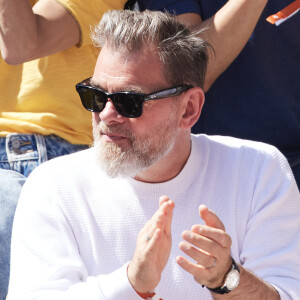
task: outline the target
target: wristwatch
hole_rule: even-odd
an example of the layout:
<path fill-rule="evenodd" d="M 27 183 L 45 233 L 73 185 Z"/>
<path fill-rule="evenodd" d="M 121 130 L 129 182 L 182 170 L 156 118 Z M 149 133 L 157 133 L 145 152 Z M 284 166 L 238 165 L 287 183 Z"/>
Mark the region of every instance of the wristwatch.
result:
<path fill-rule="evenodd" d="M 240 271 L 238 266 L 234 260 L 233 258 L 232 260 L 232 264 L 231 269 L 227 272 L 225 276 L 224 283 L 221 287 L 213 288 L 208 288 L 207 286 L 207 289 L 215 293 L 219 294 L 223 294 L 228 293 L 233 290 L 238 286 L 240 279 Z"/>

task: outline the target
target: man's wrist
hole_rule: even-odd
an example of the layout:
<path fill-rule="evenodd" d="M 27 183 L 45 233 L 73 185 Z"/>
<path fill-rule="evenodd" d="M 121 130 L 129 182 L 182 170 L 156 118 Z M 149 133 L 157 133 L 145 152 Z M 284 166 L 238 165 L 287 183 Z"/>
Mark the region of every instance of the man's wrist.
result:
<path fill-rule="evenodd" d="M 130 273 L 130 264 L 129 262 L 127 269 L 127 274 L 128 280 L 134 290 L 141 298 L 146 299 L 150 299 L 155 296 L 155 292 L 151 290 L 151 291 L 144 289 L 137 283 L 134 276 Z M 139 292 L 142 290 L 146 291 L 148 292 Z"/>
<path fill-rule="evenodd" d="M 207 289 L 214 293 L 221 294 L 225 294 L 230 292 L 236 288 L 237 288 L 238 285 L 240 280 L 240 270 L 237 264 L 232 257 L 232 263 L 230 269 L 227 271 L 223 280 L 223 284 L 220 286 L 216 288 L 211 288 L 207 287 Z"/>

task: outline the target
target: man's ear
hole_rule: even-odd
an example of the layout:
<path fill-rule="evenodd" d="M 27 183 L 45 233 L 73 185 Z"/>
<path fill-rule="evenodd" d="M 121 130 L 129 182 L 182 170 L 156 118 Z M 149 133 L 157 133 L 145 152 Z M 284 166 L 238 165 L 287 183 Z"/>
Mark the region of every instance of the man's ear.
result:
<path fill-rule="evenodd" d="M 184 105 L 181 120 L 179 126 L 184 129 L 188 129 L 190 128 L 196 123 L 200 116 L 202 108 L 204 104 L 204 100 L 205 98 L 203 90 L 199 87 L 193 87 L 186 91 L 184 95 Z"/>

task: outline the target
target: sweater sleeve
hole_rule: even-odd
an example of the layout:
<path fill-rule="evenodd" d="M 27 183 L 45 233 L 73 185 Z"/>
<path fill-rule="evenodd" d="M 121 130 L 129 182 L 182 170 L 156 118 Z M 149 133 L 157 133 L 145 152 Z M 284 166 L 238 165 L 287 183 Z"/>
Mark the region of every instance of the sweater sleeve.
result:
<path fill-rule="evenodd" d="M 35 299 L 46 300 L 80 300 L 84 299 L 95 300 L 117 300 L 121 299 L 136 300 L 142 299 L 136 293 L 130 284 L 127 277 L 127 264 L 107 274 L 90 274 L 81 257 L 73 230 L 59 205 L 57 198 L 50 184 L 37 172 L 33 172 L 24 185 L 15 215 L 12 242 L 11 276 L 8 296 L 8 300 L 31 300 Z"/>
<path fill-rule="evenodd" d="M 252 206 L 248 217 L 246 233 L 245 232 L 240 258 L 243 265 L 271 284 L 276 287 L 282 299 L 297 299 L 300 294 L 300 288 L 299 284 L 300 278 L 299 272 L 300 264 L 300 222 L 299 213 L 300 209 L 299 194 L 292 172 L 284 156 L 276 149 L 272 147 L 274 151 L 271 151 L 261 159 L 257 160 L 258 168 L 254 185 Z"/>

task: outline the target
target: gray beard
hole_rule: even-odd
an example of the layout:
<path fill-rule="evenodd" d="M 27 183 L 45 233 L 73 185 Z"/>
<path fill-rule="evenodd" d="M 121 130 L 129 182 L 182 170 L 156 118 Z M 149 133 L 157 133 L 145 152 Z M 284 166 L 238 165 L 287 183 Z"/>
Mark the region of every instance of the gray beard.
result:
<path fill-rule="evenodd" d="M 97 159 L 102 170 L 110 177 L 125 176 L 134 177 L 151 166 L 155 164 L 169 153 L 174 146 L 176 133 L 174 123 L 170 123 L 170 119 L 161 124 L 159 128 L 153 128 L 152 133 L 148 134 L 142 138 L 137 138 L 130 132 L 119 126 L 114 125 L 109 127 L 102 122 L 97 126 L 93 125 L 94 145 L 96 151 Z M 100 132 L 105 133 L 118 133 L 128 138 L 130 145 L 125 149 L 111 142 L 106 142 L 102 141 Z"/>

